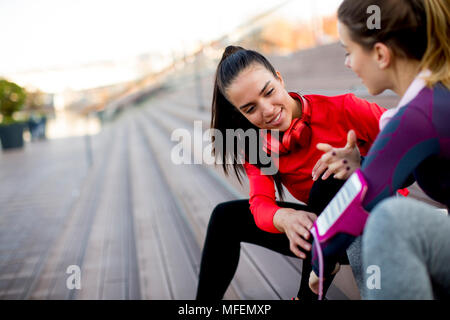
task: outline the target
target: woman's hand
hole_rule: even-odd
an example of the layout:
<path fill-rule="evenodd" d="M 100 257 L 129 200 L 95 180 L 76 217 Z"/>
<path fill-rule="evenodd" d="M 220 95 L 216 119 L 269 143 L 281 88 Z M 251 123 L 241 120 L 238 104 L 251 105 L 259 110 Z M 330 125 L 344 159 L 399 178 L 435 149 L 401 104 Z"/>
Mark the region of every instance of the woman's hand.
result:
<path fill-rule="evenodd" d="M 334 178 L 344 180 L 348 178 L 352 174 L 360 167 L 361 158 L 359 150 L 356 143 L 357 139 L 355 132 L 351 129 L 348 133 L 346 146 L 342 148 L 333 148 L 330 144 L 321 143 L 317 144 L 317 149 L 325 152 L 313 168 L 312 173 L 313 180 L 316 181 L 323 172 L 325 171 L 322 177 L 323 180 L 327 179 L 332 173 Z"/>
<path fill-rule="evenodd" d="M 317 217 L 315 214 L 305 211 L 288 208 L 280 208 L 275 214 L 273 219 L 274 225 L 279 231 L 285 233 L 290 242 L 290 250 L 298 257 L 302 259 L 306 259 L 306 255 L 298 248 L 300 247 L 307 251 L 311 251 L 311 244 L 307 241 L 310 237 L 310 229 L 312 228 L 313 224 Z"/>

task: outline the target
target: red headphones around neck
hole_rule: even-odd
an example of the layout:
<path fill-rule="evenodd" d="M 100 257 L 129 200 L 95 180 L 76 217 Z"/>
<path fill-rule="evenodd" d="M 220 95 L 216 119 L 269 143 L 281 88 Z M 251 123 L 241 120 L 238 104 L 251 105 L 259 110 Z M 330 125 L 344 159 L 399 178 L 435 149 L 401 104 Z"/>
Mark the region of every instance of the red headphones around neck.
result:
<path fill-rule="evenodd" d="M 289 92 L 289 95 L 293 98 L 300 101 L 302 106 L 302 113 L 301 118 L 297 118 L 293 119 L 290 126 L 284 133 L 281 141 L 271 136 L 270 132 L 268 132 L 265 138 L 264 147 L 265 152 L 269 153 L 278 149 L 279 155 L 286 154 L 293 150 L 309 146 L 311 138 L 311 130 L 310 126 L 311 116 L 311 109 L 307 100 L 299 94 L 294 92 Z"/>

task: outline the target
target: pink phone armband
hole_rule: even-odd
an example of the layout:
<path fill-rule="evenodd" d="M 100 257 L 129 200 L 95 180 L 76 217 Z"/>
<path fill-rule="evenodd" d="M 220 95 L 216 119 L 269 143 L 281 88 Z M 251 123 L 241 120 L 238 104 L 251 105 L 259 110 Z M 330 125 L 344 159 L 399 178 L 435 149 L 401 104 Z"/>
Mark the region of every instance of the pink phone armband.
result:
<path fill-rule="evenodd" d="M 322 299 L 323 273 L 323 260 L 321 244 L 330 239 L 339 233 L 346 233 L 356 237 L 362 234 L 365 224 L 369 215 L 362 206 L 362 202 L 366 193 L 368 186 L 359 168 L 350 177 L 316 220 L 311 230 L 312 235 L 314 236 L 319 265 L 319 299 Z"/>
<path fill-rule="evenodd" d="M 359 168 L 347 181 L 316 220 L 313 227 L 316 228 L 319 242 L 325 242 L 336 234 L 341 232 L 350 234 L 357 237 L 361 234 L 369 214 L 362 208 L 362 202 L 368 187 L 366 182 Z"/>

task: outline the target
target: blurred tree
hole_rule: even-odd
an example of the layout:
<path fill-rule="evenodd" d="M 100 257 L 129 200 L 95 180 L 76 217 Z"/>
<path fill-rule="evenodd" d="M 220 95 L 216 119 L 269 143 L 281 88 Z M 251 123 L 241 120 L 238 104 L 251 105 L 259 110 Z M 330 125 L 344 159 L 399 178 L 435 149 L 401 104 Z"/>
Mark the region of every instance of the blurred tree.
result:
<path fill-rule="evenodd" d="M 19 148 L 23 147 L 23 131 L 25 123 L 22 121 L 16 121 L 14 118 L 14 114 L 22 108 L 26 100 L 26 91 L 18 85 L 4 79 L 0 79 L 0 113 L 2 116 L 2 120 L 0 124 L 0 140 L 2 145 L 2 149 Z"/>
<path fill-rule="evenodd" d="M 13 118 L 14 113 L 18 111 L 23 107 L 26 100 L 26 92 L 23 88 L 16 84 L 12 82 L 8 81 L 4 79 L 0 79 L 0 114 L 3 116 L 1 124 L 8 124 L 16 122 Z"/>

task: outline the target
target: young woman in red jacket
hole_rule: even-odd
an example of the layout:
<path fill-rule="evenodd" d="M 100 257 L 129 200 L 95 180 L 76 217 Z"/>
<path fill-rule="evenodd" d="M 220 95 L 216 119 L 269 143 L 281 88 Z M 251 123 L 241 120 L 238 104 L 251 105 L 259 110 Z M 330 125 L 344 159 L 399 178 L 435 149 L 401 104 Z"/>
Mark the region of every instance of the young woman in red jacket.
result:
<path fill-rule="evenodd" d="M 316 218 L 316 214 L 321 212 L 343 184 L 342 180 L 331 178 L 324 180 L 319 177 L 312 177 L 312 170 L 323 153 L 315 147 L 320 142 L 344 147 L 347 142 L 347 133 L 352 129 L 362 156 L 366 154 L 379 131 L 378 122 L 385 109 L 349 94 L 331 97 L 316 95 L 303 95 L 287 91 L 281 74 L 277 72 L 264 56 L 254 51 L 235 46 L 229 46 L 225 50 L 217 69 L 213 94 L 211 127 L 219 131 L 225 141 L 227 129 L 255 130 L 260 131 L 265 153 L 276 153 L 278 161 L 278 171 L 273 175 L 262 174 L 262 162 L 252 163 L 249 159 L 249 146 L 233 152 L 223 150 L 224 140 L 220 146 L 217 139 L 213 139 L 214 154 L 227 174 L 232 167 L 238 178 L 245 171 L 249 181 L 250 191 L 249 200 L 230 201 L 217 205 L 210 218 L 202 255 L 197 293 L 197 299 L 218 300 L 222 298 L 235 273 L 239 259 L 241 242 L 257 244 L 286 255 L 295 256 L 304 260 L 300 287 L 297 297 L 301 299 L 318 299 L 308 286 L 308 279 L 311 269 L 310 264 L 311 236 L 309 230 Z M 295 198 L 308 205 L 276 201 L 275 185 L 282 201 L 282 184 Z M 279 139 L 273 139 L 266 130 L 279 133 Z M 239 155 L 244 155 L 245 163 L 237 161 Z M 230 157 L 235 161 L 231 165 L 227 161 Z M 331 277 L 326 286 L 331 284 Z"/>

